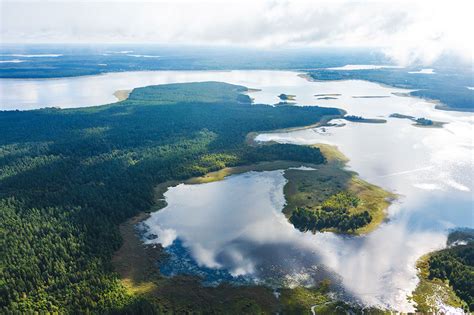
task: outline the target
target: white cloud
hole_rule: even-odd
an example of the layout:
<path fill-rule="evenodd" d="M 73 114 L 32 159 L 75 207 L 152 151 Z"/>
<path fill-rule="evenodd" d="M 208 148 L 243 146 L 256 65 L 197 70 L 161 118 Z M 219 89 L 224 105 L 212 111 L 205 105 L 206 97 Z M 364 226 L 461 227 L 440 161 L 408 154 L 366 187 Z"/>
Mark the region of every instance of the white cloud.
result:
<path fill-rule="evenodd" d="M 1 0 L 1 37 L 3 42 L 127 42 L 207 44 L 215 45 L 232 44 L 262 47 L 297 46 L 328 46 L 385 47 L 385 53 L 400 65 L 422 60 L 429 63 L 448 50 L 453 51 L 468 61 L 472 61 L 472 20 L 470 16 L 473 6 L 471 1 L 377 1 L 360 2 L 348 1 L 278 1 L 222 1 L 156 1 L 152 2 L 115 0 L 97 1 L 86 0 L 40 1 L 24 1 Z"/>

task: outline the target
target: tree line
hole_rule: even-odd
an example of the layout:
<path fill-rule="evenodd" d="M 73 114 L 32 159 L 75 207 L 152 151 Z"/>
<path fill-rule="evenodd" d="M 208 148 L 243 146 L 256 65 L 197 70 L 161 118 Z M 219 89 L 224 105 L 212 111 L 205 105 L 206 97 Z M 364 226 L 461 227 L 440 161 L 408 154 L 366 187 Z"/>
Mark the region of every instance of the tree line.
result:
<path fill-rule="evenodd" d="M 358 197 L 348 192 L 340 192 L 331 196 L 320 204 L 319 209 L 313 210 L 298 208 L 293 212 L 290 218 L 290 222 L 297 228 L 302 231 L 310 231 L 314 232 L 326 229 L 335 229 L 341 232 L 346 232 L 353 231 L 365 226 L 371 222 L 372 218 L 368 211 L 364 211 L 360 213 L 351 214 L 350 210 L 357 207 L 360 201 Z"/>

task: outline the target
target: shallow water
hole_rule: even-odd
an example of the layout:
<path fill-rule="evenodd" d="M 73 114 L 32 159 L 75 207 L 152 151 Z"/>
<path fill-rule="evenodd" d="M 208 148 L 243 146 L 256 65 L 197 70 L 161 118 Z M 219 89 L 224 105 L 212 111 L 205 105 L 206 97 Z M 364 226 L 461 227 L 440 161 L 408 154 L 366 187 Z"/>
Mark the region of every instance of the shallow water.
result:
<path fill-rule="evenodd" d="M 350 160 L 348 167 L 358 172 L 363 179 L 399 194 L 400 198 L 389 208 L 389 221 L 371 234 L 361 237 L 346 237 L 328 233 L 302 233 L 293 228 L 282 214 L 284 178 L 281 171 L 242 174 L 229 177 L 219 182 L 197 185 L 181 185 L 171 188 L 165 195 L 168 205 L 145 222 L 159 238 L 149 242 L 160 242 L 178 257 L 191 258 L 190 266 L 211 283 L 228 278 L 229 274 L 277 285 L 311 284 L 319 277 L 337 274 L 348 293 L 365 303 L 392 307 L 406 312 L 413 309 L 406 299 L 417 283 L 415 260 L 425 253 L 444 246 L 448 229 L 459 226 L 474 227 L 473 175 L 474 171 L 473 114 L 435 110 L 433 104 L 417 98 L 400 96 L 409 91 L 357 80 L 310 82 L 289 71 L 155 71 L 151 72 L 128 72 L 86 77 L 38 80 L 0 80 L 0 109 L 23 109 L 47 106 L 73 107 L 104 104 L 116 101 L 112 95 L 116 90 L 156 84 L 216 80 L 263 90 L 249 93 L 256 103 L 274 104 L 279 102 L 278 94 L 294 94 L 299 105 L 316 105 L 343 108 L 350 114 L 372 118 L 381 117 L 388 120 L 386 124 L 370 124 L 342 121 L 343 127 L 328 127 L 259 135 L 257 140 L 300 144 L 327 143 L 336 145 Z M 393 112 L 447 122 L 443 129 L 414 127 L 411 121 L 404 119 L 388 118 Z M 332 99 L 318 99 L 315 94 L 341 94 Z M 167 265 L 169 275 L 181 269 Z"/>

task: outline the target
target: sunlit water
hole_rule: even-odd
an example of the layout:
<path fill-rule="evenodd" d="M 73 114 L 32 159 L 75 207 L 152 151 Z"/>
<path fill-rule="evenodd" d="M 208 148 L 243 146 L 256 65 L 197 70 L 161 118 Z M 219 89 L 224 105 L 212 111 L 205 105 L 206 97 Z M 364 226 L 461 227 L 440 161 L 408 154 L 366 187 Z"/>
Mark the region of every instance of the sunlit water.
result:
<path fill-rule="evenodd" d="M 216 81 L 245 85 L 252 88 L 258 87 L 264 90 L 260 93 L 254 93 L 258 103 L 273 104 L 280 102 L 278 95 L 287 91 L 300 91 L 305 99 L 298 99 L 302 103 L 313 103 L 315 99 L 311 92 L 304 88 L 309 86 L 308 82 L 296 76 L 295 72 L 285 71 L 141 71 L 139 72 L 122 72 L 99 75 L 51 79 L 0 79 L 0 110 L 17 109 L 35 109 L 45 107 L 73 108 L 100 105 L 118 101 L 113 94 L 118 90 L 128 90 L 133 88 L 159 84 L 193 82 Z"/>
<path fill-rule="evenodd" d="M 474 169 L 473 114 L 434 110 L 434 105 L 417 98 L 400 96 L 408 91 L 357 80 L 346 81 L 309 82 L 293 72 L 277 71 L 164 71 L 119 73 L 77 78 L 39 80 L 1 80 L 0 109 L 14 108 L 23 109 L 49 106 L 72 107 L 103 104 L 115 101 L 112 95 L 116 90 L 156 84 L 201 81 L 221 81 L 263 90 L 250 93 L 256 103 L 274 104 L 279 102 L 277 95 L 283 93 L 296 95 L 297 104 L 344 108 L 348 114 L 387 119 L 387 124 L 346 123 L 341 127 L 328 127 L 258 135 L 257 140 L 302 144 L 327 143 L 336 145 L 350 160 L 348 167 L 358 172 L 362 178 L 400 195 L 399 199 L 389 208 L 389 221 L 368 236 L 350 237 L 326 233 L 302 233 L 293 228 L 280 212 L 284 204 L 283 189 L 285 182 L 282 171 L 251 173 L 232 176 L 219 182 L 197 185 L 180 185 L 170 188 L 165 195 L 168 206 L 150 217 L 144 224 L 149 225 L 148 235 L 156 234 L 158 238 L 147 242 L 161 242 L 175 260 L 163 270 L 171 274 L 191 271 L 204 277 L 211 283 L 235 279 L 243 283 L 251 279 L 277 285 L 313 284 L 320 278 L 337 274 L 348 294 L 365 303 L 390 307 L 406 311 L 413 309 L 405 298 L 415 287 L 417 282 L 415 262 L 421 255 L 444 246 L 448 229 L 460 226 L 473 227 L 473 179 Z M 414 127 L 412 121 L 388 117 L 392 112 L 448 122 L 442 129 Z"/>

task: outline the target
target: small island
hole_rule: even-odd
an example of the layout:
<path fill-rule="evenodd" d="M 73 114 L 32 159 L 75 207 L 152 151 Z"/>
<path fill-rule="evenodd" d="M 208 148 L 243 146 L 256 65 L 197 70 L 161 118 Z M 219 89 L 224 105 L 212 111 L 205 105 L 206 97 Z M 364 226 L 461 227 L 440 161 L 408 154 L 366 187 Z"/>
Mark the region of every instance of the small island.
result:
<path fill-rule="evenodd" d="M 390 118 L 408 119 L 413 121 L 415 123 L 412 125 L 419 127 L 437 128 L 441 128 L 447 123 L 445 122 L 433 121 L 433 120 L 421 117 L 422 118 L 416 118 L 413 116 L 396 113 L 389 115 Z"/>
<path fill-rule="evenodd" d="M 352 96 L 352 98 L 363 98 L 368 99 L 383 98 L 388 98 L 391 96 L 387 96 L 381 95 L 383 96 Z"/>
<path fill-rule="evenodd" d="M 365 118 L 361 116 L 349 115 L 347 115 L 342 118 L 348 121 L 362 123 L 384 123 L 388 122 L 384 119 L 374 118 Z"/>
<path fill-rule="evenodd" d="M 336 97 L 326 96 L 324 97 L 319 97 L 316 99 L 321 100 L 335 100 L 339 98 Z"/>
<path fill-rule="evenodd" d="M 330 93 L 326 94 L 315 94 L 314 96 L 319 98 L 320 97 L 333 97 L 335 98 L 341 96 L 341 94 L 335 93 Z"/>
<path fill-rule="evenodd" d="M 339 96 L 341 96 L 341 94 L 334 93 L 332 94 L 315 94 L 314 96 L 319 100 L 334 100 L 338 99 Z"/>
<path fill-rule="evenodd" d="M 278 96 L 282 101 L 295 101 L 296 97 L 296 95 L 286 94 L 283 93 Z"/>

